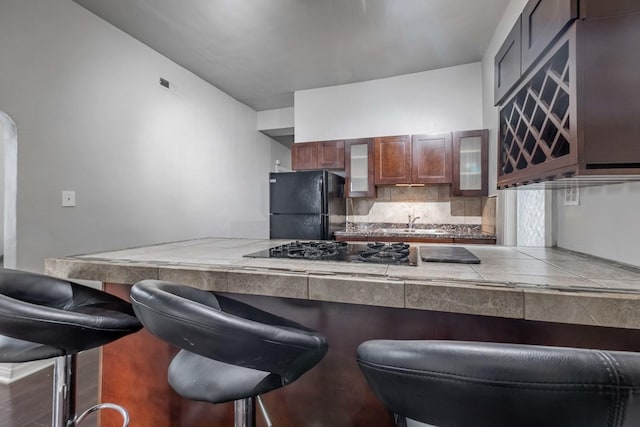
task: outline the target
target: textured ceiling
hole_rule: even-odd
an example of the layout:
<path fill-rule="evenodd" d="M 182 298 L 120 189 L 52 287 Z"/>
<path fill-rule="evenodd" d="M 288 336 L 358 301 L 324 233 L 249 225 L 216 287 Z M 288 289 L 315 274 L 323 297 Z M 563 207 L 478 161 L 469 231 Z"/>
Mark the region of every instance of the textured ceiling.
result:
<path fill-rule="evenodd" d="M 509 0 L 167 0 L 73 0 L 94 13 L 254 109 L 261 110 L 293 106 L 293 91 L 376 79 L 480 61 Z"/>

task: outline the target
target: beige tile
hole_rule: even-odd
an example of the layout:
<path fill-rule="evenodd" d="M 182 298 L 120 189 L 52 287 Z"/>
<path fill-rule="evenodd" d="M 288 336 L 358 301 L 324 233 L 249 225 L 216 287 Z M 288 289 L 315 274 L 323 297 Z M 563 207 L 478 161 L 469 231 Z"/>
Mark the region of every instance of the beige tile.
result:
<path fill-rule="evenodd" d="M 482 216 L 482 203 L 480 198 L 466 198 L 464 201 L 464 212 L 465 216 Z"/>
<path fill-rule="evenodd" d="M 235 261 L 231 266 L 235 268 L 267 268 L 275 271 L 296 272 L 305 272 L 309 263 L 304 261 L 276 258 L 242 258 L 242 259 Z"/>
<path fill-rule="evenodd" d="M 532 257 L 543 260 L 568 260 L 581 261 L 591 259 L 586 257 L 552 248 L 542 247 L 517 247 L 517 250 L 522 253 L 526 254 Z"/>
<path fill-rule="evenodd" d="M 640 280 L 640 273 L 595 260 L 583 260 L 579 261 L 569 260 L 554 260 L 547 261 L 551 264 L 581 277 L 593 279 L 637 280 Z"/>
<path fill-rule="evenodd" d="M 45 262 L 45 274 L 61 278 L 103 281 L 103 283 L 132 284 L 144 279 L 158 279 L 158 267 L 142 263 L 115 263 L 95 260 L 87 261 L 68 259 L 47 259 Z"/>
<path fill-rule="evenodd" d="M 486 197 L 482 199 L 482 231 L 491 233 L 495 235 L 496 225 L 496 197 Z"/>
<path fill-rule="evenodd" d="M 449 185 L 439 185 L 438 188 L 438 200 L 441 201 L 449 201 L 451 197 L 451 186 Z"/>
<path fill-rule="evenodd" d="M 489 259 L 516 259 L 533 260 L 534 258 L 527 254 L 523 253 L 514 247 L 491 245 L 465 245 L 464 247 L 478 257 L 483 262 Z"/>
<path fill-rule="evenodd" d="M 465 204 L 464 199 L 458 198 L 454 198 L 456 199 L 451 199 L 450 205 L 451 211 L 451 216 L 464 216 L 465 214 Z"/>
<path fill-rule="evenodd" d="M 393 186 L 388 188 L 389 196 L 390 201 L 407 202 L 416 202 L 428 200 L 437 200 L 437 190 L 432 190 L 428 187 L 397 187 Z M 431 198 L 427 195 L 431 192 Z"/>
<path fill-rule="evenodd" d="M 227 269 L 200 268 L 168 267 L 159 269 L 159 280 L 161 280 L 185 285 L 208 291 L 214 291 L 225 292 L 229 290 L 228 286 Z"/>
<path fill-rule="evenodd" d="M 414 267 L 400 266 L 389 266 L 387 273 L 388 276 L 419 280 L 439 278 L 444 278 L 460 280 L 482 280 L 482 277 L 474 271 L 470 265 L 466 264 L 431 262 L 425 262 L 419 259 L 418 266 Z"/>
<path fill-rule="evenodd" d="M 481 224 L 481 231 L 484 233 L 492 234 L 496 234 L 496 228 L 497 227 L 484 224 Z"/>
<path fill-rule="evenodd" d="M 427 201 L 438 201 L 440 200 L 439 193 L 439 188 L 442 186 L 434 185 L 428 185 L 424 187 L 424 196 L 422 200 Z"/>
<path fill-rule="evenodd" d="M 376 198 L 377 200 L 386 201 L 390 200 L 391 196 L 390 195 L 390 190 L 396 187 L 386 186 L 377 186 L 377 193 Z"/>
<path fill-rule="evenodd" d="M 449 282 L 428 282 L 406 281 L 405 285 L 406 291 L 406 307 L 409 308 L 447 312 L 515 318 L 524 318 L 523 295 L 522 291 L 500 287 L 494 287 L 458 284 Z"/>
<path fill-rule="evenodd" d="M 628 295 L 593 293 L 585 293 L 549 291 L 525 289 L 525 319 L 552 322 L 623 328 L 640 329 L 640 295 Z"/>
<path fill-rule="evenodd" d="M 378 276 L 384 276 L 387 271 L 387 265 L 382 265 L 358 263 L 330 262 L 319 261 L 317 262 L 309 262 L 306 266 L 306 271 L 311 274 L 315 273 L 346 274 L 355 275 Z"/>
<path fill-rule="evenodd" d="M 363 278 L 349 277 L 339 278 L 327 276 L 309 275 L 309 299 L 337 302 L 370 305 L 392 307 L 404 307 L 404 281 L 387 280 L 376 278 Z"/>
<path fill-rule="evenodd" d="M 616 289 L 626 289 L 632 291 L 636 291 L 640 292 L 640 280 L 628 280 L 606 279 L 591 279 L 595 282 L 607 288 Z"/>
<path fill-rule="evenodd" d="M 556 276 L 546 276 L 519 274 L 498 273 L 482 273 L 481 275 L 484 280 L 491 282 L 495 281 L 515 284 L 542 285 L 564 287 L 574 287 L 578 286 L 583 287 L 604 288 L 605 287 L 593 281 L 583 278 Z"/>
<path fill-rule="evenodd" d="M 476 264 L 472 265 L 473 270 L 484 276 L 486 274 L 520 274 L 546 276 L 571 277 L 577 278 L 578 276 L 563 269 L 559 268 L 540 260 L 532 259 L 498 259 L 484 258 L 481 264 Z"/>
<path fill-rule="evenodd" d="M 350 212 L 351 215 L 360 215 L 358 216 L 368 215 L 370 211 L 373 204 L 373 201 L 366 199 L 358 199 L 353 201 L 353 212 Z"/>
<path fill-rule="evenodd" d="M 303 299 L 308 299 L 308 282 L 306 274 L 295 274 L 291 273 L 251 270 L 230 270 L 227 275 L 228 279 L 228 288 L 230 292 L 259 295 Z"/>

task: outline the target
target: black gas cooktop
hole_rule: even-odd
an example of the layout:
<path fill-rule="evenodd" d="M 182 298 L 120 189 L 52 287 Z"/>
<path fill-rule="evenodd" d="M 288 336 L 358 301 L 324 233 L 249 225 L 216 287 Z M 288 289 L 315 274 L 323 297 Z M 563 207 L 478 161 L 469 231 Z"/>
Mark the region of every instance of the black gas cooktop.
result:
<path fill-rule="evenodd" d="M 360 244 L 349 244 L 345 242 L 329 241 L 295 241 L 243 256 L 258 258 L 280 258 L 319 261 L 336 261 L 356 263 L 368 263 L 402 265 L 417 266 L 417 261 L 416 249 L 407 244 L 401 242 L 391 243 L 372 242 Z"/>

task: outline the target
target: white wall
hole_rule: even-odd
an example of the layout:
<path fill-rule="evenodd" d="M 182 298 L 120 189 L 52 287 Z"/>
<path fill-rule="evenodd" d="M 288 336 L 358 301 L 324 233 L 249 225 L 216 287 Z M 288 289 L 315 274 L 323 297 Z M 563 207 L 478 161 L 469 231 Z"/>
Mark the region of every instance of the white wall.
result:
<path fill-rule="evenodd" d="M 0 7 L 0 107 L 16 120 L 20 137 L 18 159 L 18 268 L 42 271 L 43 258 L 207 236 L 264 238 L 268 236 L 268 193 L 267 174 L 272 168 L 272 149 L 279 150 L 280 145 L 256 131 L 257 113 L 69 0 L 1 0 Z M 77 208 L 60 208 L 61 190 L 76 190 Z M 160 76 L 167 78 L 179 88 L 176 94 L 158 86 Z"/>
<path fill-rule="evenodd" d="M 560 247 L 640 267 L 640 248 L 637 243 L 640 235 L 640 223 L 639 219 L 640 205 L 640 183 L 632 183 L 583 188 L 579 189 L 579 206 L 564 206 L 564 191 L 557 190 L 557 243 Z"/>
<path fill-rule="evenodd" d="M 257 112 L 257 130 L 265 130 L 287 128 L 295 127 L 294 116 L 294 107 L 290 107 L 288 108 L 284 108 L 265 110 Z"/>
<path fill-rule="evenodd" d="M 482 86 L 483 90 L 482 111 L 483 128 L 489 129 L 489 194 L 498 196 L 496 218 L 496 231 L 498 244 L 513 245 L 517 244 L 517 224 L 513 219 L 517 216 L 516 205 L 517 198 L 515 193 L 508 193 L 513 190 L 501 191 L 497 190 L 498 129 L 499 121 L 498 107 L 494 107 L 494 57 L 526 4 L 528 0 L 512 0 L 505 9 L 504 13 L 495 31 L 491 41 L 483 57 L 482 64 Z"/>
<path fill-rule="evenodd" d="M 295 142 L 403 134 L 428 133 L 476 129 L 482 128 L 482 86 L 480 62 L 383 79 L 295 92 Z"/>

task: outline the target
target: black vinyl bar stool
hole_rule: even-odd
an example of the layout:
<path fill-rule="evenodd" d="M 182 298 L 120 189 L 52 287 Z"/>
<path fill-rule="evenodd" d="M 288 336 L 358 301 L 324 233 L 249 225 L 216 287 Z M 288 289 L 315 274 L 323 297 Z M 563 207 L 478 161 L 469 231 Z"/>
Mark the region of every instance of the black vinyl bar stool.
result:
<path fill-rule="evenodd" d="M 102 409 L 114 409 L 123 416 L 123 427 L 129 424 L 129 415 L 122 406 L 109 403 L 98 404 L 77 415 L 76 410 L 76 387 L 77 353 L 101 346 L 141 329 L 141 325 L 135 316 L 129 303 L 108 293 L 71 282 L 39 274 L 6 269 L 0 269 L 0 362 L 15 363 L 54 358 L 52 427 L 74 427 L 90 414 Z"/>
<path fill-rule="evenodd" d="M 639 353 L 525 345 L 446 341 L 410 341 L 375 340 L 362 343 L 357 350 L 357 360 L 369 385 L 388 410 L 397 414 L 401 425 L 405 418 L 441 427 L 459 426 L 488 427 L 505 426 L 530 427 L 597 427 L 614 426 L 623 427 L 640 426 L 640 357 Z"/>
<path fill-rule="evenodd" d="M 263 311 L 239 301 L 209 292 L 177 284 L 154 280 L 144 280 L 134 285 L 131 291 L 131 300 L 136 314 L 146 328 L 157 337 L 181 349 L 169 365 L 168 382 L 177 393 L 187 399 L 215 403 L 234 401 L 236 427 L 255 427 L 255 398 L 257 397 L 267 424 L 272 425 L 258 396 L 291 383 L 317 364 L 327 352 L 327 342 L 324 336 L 299 324 Z"/>

